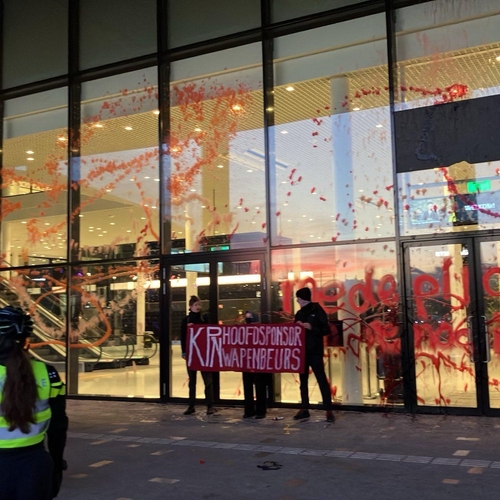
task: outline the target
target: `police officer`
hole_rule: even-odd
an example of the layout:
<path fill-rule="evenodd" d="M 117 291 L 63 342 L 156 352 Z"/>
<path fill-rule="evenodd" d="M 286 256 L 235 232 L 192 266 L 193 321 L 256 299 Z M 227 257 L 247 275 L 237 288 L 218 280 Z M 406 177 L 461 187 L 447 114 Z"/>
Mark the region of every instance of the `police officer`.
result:
<path fill-rule="evenodd" d="M 65 388 L 55 368 L 38 361 L 29 359 L 25 346 L 27 339 L 33 331 L 33 323 L 29 315 L 19 308 L 8 306 L 0 310 L 0 498 L 12 500 L 49 500 L 56 497 L 62 481 L 62 473 L 65 463 L 63 459 L 68 422 L 65 409 Z M 44 446 L 44 440 L 47 435 L 48 453 Z"/>

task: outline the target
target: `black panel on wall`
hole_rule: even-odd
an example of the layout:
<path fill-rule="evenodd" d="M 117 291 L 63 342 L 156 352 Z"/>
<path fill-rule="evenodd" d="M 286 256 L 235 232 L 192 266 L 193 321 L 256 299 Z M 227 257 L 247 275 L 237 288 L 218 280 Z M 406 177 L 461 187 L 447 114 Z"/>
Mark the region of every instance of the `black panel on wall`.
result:
<path fill-rule="evenodd" d="M 398 173 L 421 170 L 450 165 L 464 160 L 472 164 L 500 160 L 500 95 L 486 97 L 395 112 L 396 165 Z"/>

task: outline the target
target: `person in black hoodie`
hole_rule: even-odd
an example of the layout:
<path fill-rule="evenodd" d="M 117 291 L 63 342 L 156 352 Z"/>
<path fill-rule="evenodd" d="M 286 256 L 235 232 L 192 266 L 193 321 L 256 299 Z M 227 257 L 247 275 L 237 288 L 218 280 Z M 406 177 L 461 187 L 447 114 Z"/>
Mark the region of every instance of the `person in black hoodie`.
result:
<path fill-rule="evenodd" d="M 186 360 L 186 346 L 187 330 L 189 326 L 196 324 L 201 324 L 209 322 L 201 313 L 201 305 L 199 297 L 192 295 L 189 301 L 189 314 L 181 321 L 181 340 L 182 358 Z M 197 374 L 197 370 L 191 370 L 187 367 L 189 378 L 189 407 L 184 411 L 184 415 L 190 415 L 195 413 L 196 390 Z M 213 408 L 213 395 L 212 376 L 211 372 L 201 371 L 205 386 L 205 395 L 207 407 L 207 415 L 215 414 L 215 408 Z"/>
<path fill-rule="evenodd" d="M 330 388 L 328 380 L 325 372 L 323 358 L 324 351 L 323 346 L 323 336 L 329 334 L 329 327 L 327 314 L 319 304 L 311 301 L 312 297 L 310 288 L 304 287 L 296 291 L 296 297 L 301 309 L 295 314 L 295 322 L 305 328 L 306 332 L 306 351 L 304 372 L 300 374 L 300 388 L 302 404 L 302 408 L 293 418 L 296 420 L 302 420 L 310 417 L 309 410 L 309 392 L 308 387 L 309 367 L 311 367 L 317 380 L 322 395 L 324 408 L 326 411 L 326 419 L 329 423 L 334 421 L 334 416 L 332 410 L 332 405 Z"/>

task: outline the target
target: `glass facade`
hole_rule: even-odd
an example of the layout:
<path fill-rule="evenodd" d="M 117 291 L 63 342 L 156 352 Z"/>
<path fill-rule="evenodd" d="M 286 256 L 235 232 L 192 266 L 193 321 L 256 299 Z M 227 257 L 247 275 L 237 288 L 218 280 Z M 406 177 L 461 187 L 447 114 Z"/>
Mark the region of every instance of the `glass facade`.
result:
<path fill-rule="evenodd" d="M 70 394 L 182 401 L 188 398 L 188 375 L 180 344 L 180 329 L 191 295 L 197 295 L 208 321 L 224 325 L 243 324 L 246 310 L 262 323 L 291 321 L 298 309 L 295 291 L 306 285 L 329 316 L 330 334 L 324 337 L 324 363 L 334 403 L 343 408 L 397 408 L 408 411 L 495 414 L 500 410 L 497 298 L 499 290 L 500 148 L 492 133 L 500 127 L 500 68 L 499 7 L 497 1 L 435 0 L 415 3 L 386 12 L 384 2 L 264 0 L 244 2 L 244 8 L 228 1 L 98 2 L 32 2 L 27 22 L 15 0 L 3 0 L 0 111 L 2 115 L 0 244 L 1 250 L 0 305 L 17 304 L 31 311 L 37 323 L 29 348 L 33 356 L 58 366 Z M 297 405 L 300 399 L 297 374 L 274 374 L 268 392 L 269 405 Z M 216 402 L 242 404 L 242 374 L 225 372 L 212 376 Z M 322 400 L 314 377 L 308 379 L 312 404 Z M 17 38 L 21 21 L 30 23 L 25 37 Z M 200 377 L 196 397 L 203 399 L 203 385 Z"/>

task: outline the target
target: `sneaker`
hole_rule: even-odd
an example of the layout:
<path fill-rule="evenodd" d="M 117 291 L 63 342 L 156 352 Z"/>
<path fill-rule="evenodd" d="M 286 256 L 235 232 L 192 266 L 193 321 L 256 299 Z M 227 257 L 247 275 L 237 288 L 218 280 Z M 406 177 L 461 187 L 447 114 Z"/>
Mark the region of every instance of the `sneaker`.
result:
<path fill-rule="evenodd" d="M 295 420 L 301 420 L 310 418 L 310 414 L 308 410 L 306 409 L 302 409 L 292 418 Z"/>
<path fill-rule="evenodd" d="M 326 412 L 326 421 L 329 422 L 335 422 L 335 418 L 332 411 L 330 410 Z"/>
<path fill-rule="evenodd" d="M 207 410 L 206 414 L 208 415 L 212 415 L 216 413 L 216 408 L 212 407 L 208 407 Z"/>
<path fill-rule="evenodd" d="M 182 413 L 185 415 L 190 415 L 195 413 L 195 409 L 194 406 L 190 406 Z"/>

